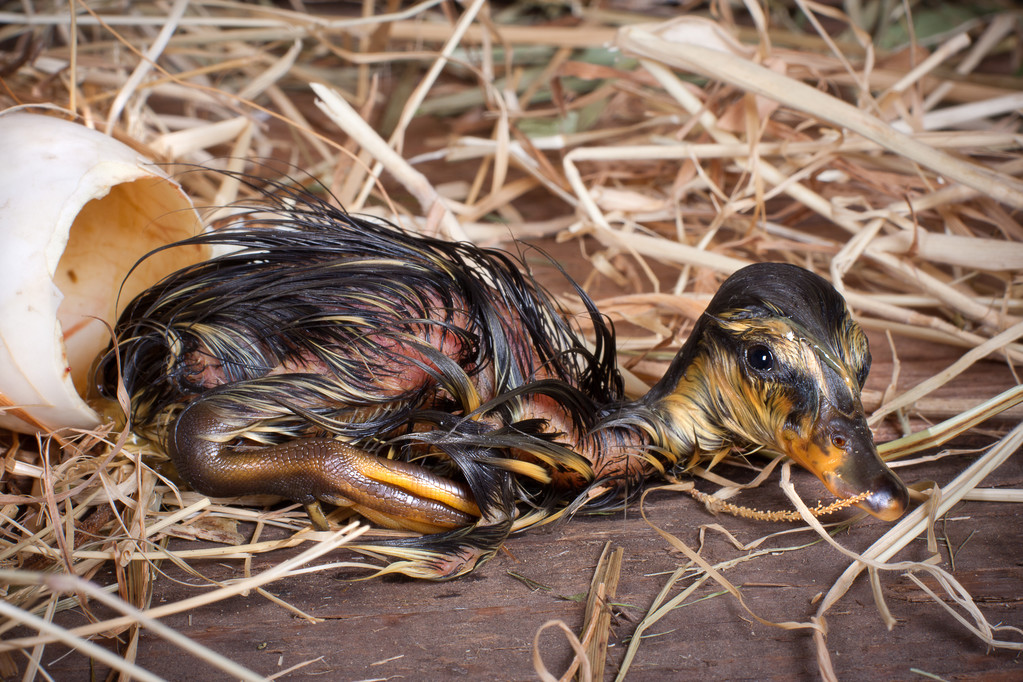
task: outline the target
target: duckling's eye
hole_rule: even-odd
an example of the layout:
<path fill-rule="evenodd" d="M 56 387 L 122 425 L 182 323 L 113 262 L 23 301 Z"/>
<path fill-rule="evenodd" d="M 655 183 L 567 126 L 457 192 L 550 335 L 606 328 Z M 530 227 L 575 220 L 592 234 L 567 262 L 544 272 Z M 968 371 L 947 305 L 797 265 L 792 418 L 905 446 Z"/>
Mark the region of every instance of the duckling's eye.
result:
<path fill-rule="evenodd" d="M 756 371 L 763 372 L 770 371 L 774 365 L 774 359 L 773 354 L 767 346 L 762 344 L 756 344 L 746 349 L 745 359 L 749 367 Z"/>

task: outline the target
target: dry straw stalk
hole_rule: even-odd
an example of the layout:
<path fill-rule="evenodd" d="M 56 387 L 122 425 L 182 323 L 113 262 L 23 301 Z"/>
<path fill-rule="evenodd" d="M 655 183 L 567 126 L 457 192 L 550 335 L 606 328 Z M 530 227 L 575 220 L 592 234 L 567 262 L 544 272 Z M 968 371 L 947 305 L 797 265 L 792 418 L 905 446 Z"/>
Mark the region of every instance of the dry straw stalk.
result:
<path fill-rule="evenodd" d="M 798 22 L 773 20 L 756 2 L 747 2 L 739 21 L 725 2 L 697 18 L 652 25 L 649 17 L 577 6 L 562 24 L 537 26 L 479 0 L 457 7 L 432 0 L 390 11 L 338 17 L 291 8 L 209 0 L 74 4 L 74 22 L 65 3 L 25 2 L 0 13 L 0 42 L 13 47 L 0 64 L 0 107 L 53 108 L 131 144 L 164 162 L 252 171 L 249 159 L 274 159 L 300 169 L 350 204 L 408 227 L 488 244 L 542 236 L 576 244 L 589 261 L 582 278 L 621 330 L 620 356 L 635 393 L 658 376 L 723 275 L 755 260 L 786 260 L 819 271 L 838 286 L 875 339 L 936 344 L 962 355 L 907 386 L 896 377 L 865 395 L 880 433 L 910 436 L 881 448 L 891 458 L 919 452 L 1001 413 L 996 444 L 860 556 L 836 545 L 835 558 L 852 563 L 815 612 L 783 624 L 812 632 L 822 675 L 833 677 L 824 618 L 865 567 L 882 596 L 881 571 L 925 571 L 938 576 L 958 603 L 956 616 L 990 646 L 1019 647 L 1011 632 L 1001 639 L 965 593 L 937 565 L 893 561 L 898 552 L 962 499 L 1019 502 L 1018 490 L 998 494 L 980 487 L 1019 446 L 1019 391 L 1002 384 L 985 395 L 958 396 L 955 389 L 973 371 L 999 363 L 1006 384 L 1019 384 L 1014 365 L 1023 357 L 1023 225 L 1023 160 L 1018 77 L 975 75 L 986 59 L 1012 59 L 1015 15 L 1007 11 L 964 24 L 928 43 L 930 58 L 912 44 L 900 52 L 882 50 L 850 16 L 810 2 L 781 3 Z M 215 504 L 175 488 L 159 468 L 164 456 L 115 429 L 112 433 L 59 433 L 39 441 L 9 433 L 0 501 L 0 558 L 8 562 L 3 632 L 22 623 L 39 634 L 4 640 L 0 650 L 24 654 L 31 679 L 51 641 L 86 648 L 85 636 L 149 628 L 163 614 L 253 590 L 299 572 L 351 566 L 312 562 L 363 532 L 350 526 L 331 534 L 311 534 L 294 510 L 263 511 L 254 500 Z M 239 560 L 312 542 L 310 547 L 273 569 L 191 600 L 154 608 L 148 604 L 158 560 L 201 574 L 204 560 Z M 665 541 L 688 556 L 634 632 L 621 673 L 643 652 L 640 635 L 712 580 L 756 610 L 727 578 L 735 566 L 803 545 L 762 550 L 713 564 L 666 532 Z M 198 205 L 223 206 L 245 190 L 225 176 L 190 174 L 183 181 Z M 54 622 L 81 596 L 108 602 L 123 614 L 66 631 Z M 581 676 L 589 678 L 607 628 L 604 622 L 570 638 Z M 735 484 L 714 471 L 700 472 L 718 503 L 770 479 L 776 465 L 768 463 L 751 484 Z M 124 605 L 86 582 L 112 566 Z M 910 481 L 928 478 L 926 456 L 901 469 Z M 118 670 L 145 680 L 130 648 Z M 611 594 L 611 577 L 594 581 L 593 604 Z M 217 540 L 222 546 L 197 548 L 173 537 Z M 251 674 L 221 660 L 215 665 L 241 679 Z M 856 16 L 866 5 L 893 8 L 897 3 L 845 3 Z M 268 529 L 281 529 L 287 538 L 261 539 Z M 693 582 L 672 597 L 683 575 Z M 807 19 L 810 31 L 789 29 Z M 283 176 L 269 164 L 258 171 Z"/>

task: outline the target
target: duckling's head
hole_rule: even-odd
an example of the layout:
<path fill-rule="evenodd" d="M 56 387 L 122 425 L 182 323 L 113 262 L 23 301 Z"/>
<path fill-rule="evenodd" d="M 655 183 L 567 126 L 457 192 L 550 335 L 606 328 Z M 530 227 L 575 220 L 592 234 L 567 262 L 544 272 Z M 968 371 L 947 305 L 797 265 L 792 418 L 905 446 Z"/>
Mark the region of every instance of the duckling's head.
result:
<path fill-rule="evenodd" d="M 740 269 L 723 284 L 696 325 L 689 341 L 648 397 L 648 402 L 665 421 L 666 432 L 673 432 L 702 451 L 720 450 L 727 442 L 742 441 L 786 454 L 816 475 L 832 494 L 842 499 L 864 496 L 856 505 L 884 520 L 895 520 L 907 509 L 908 489 L 878 456 L 859 397 L 871 363 L 866 335 L 850 315 L 841 295 L 824 279 L 804 269 L 787 264 L 763 263 Z"/>

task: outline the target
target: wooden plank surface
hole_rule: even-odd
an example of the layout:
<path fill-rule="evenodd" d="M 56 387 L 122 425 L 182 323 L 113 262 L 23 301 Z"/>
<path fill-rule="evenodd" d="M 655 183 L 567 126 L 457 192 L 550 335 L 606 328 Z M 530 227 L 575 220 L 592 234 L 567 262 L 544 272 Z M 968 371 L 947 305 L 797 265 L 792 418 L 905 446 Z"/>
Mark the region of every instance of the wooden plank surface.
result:
<path fill-rule="evenodd" d="M 343 571 L 331 570 L 273 584 L 270 593 L 323 620 L 311 625 L 258 595 L 240 597 L 165 619 L 166 624 L 266 676 L 308 660 L 310 664 L 286 677 L 290 680 L 443 679 L 534 680 L 530 646 L 536 630 L 549 619 L 561 619 L 577 633 L 582 623 L 583 599 L 596 561 L 606 541 L 623 547 L 625 555 L 612 626 L 608 679 L 615 673 L 629 637 L 668 576 L 683 561 L 635 512 L 624 516 L 579 518 L 563 526 L 513 539 L 505 552 L 468 577 L 444 583 L 391 579 L 351 582 Z M 900 622 L 890 633 L 884 628 L 863 578 L 828 615 L 828 647 L 839 679 L 923 679 L 915 670 L 957 680 L 1021 679 L 1023 664 L 1013 652 L 991 653 L 905 578 L 895 574 L 882 577 L 890 609 Z M 808 632 L 782 630 L 754 623 L 731 596 L 701 599 L 720 590 L 710 583 L 695 593 L 692 604 L 678 609 L 653 628 L 642 645 L 628 679 L 816 680 L 816 653 Z M 939 527 L 956 551 L 954 575 L 970 590 L 991 622 L 1023 627 L 1023 557 L 1018 549 L 1023 517 L 1013 505 L 968 503 L 958 506 Z M 749 606 L 765 619 L 804 620 L 815 613 L 814 596 L 827 590 L 849 562 L 834 550 L 821 543 L 796 551 L 756 558 L 726 573 L 740 587 Z M 648 507 L 650 520 L 695 547 L 699 524 L 720 523 L 745 542 L 777 528 L 739 519 L 712 517 L 688 499 L 666 493 L 654 497 Z M 146 633 L 140 643 L 139 662 L 168 680 L 220 679 L 224 676 L 186 657 L 166 643 Z M 154 605 L 195 595 L 198 590 L 183 583 L 197 581 L 166 565 L 170 579 L 157 582 Z M 844 546 L 862 550 L 889 527 L 869 519 L 837 537 Z M 543 658 L 552 670 L 561 671 L 570 659 L 568 644 L 551 629 L 542 639 Z M 88 679 L 82 658 L 72 655 L 47 667 L 58 680 Z M 714 562 L 746 555 L 715 534 L 708 534 L 703 556 Z M 997 485 L 1023 487 L 1023 466 L 1016 456 L 998 471 Z M 239 567 L 211 562 L 200 567 L 209 578 L 224 579 L 238 574 Z M 952 476 L 969 458 L 957 457 L 932 470 L 940 482 Z M 770 540 L 767 547 L 799 546 L 813 538 L 802 534 Z M 252 570 L 261 570 L 286 557 L 285 553 L 257 558 Z M 923 560 L 927 553 L 921 541 L 899 556 Z M 524 575 L 547 589 L 532 589 L 509 573 Z"/>
<path fill-rule="evenodd" d="M 273 583 L 267 591 L 322 621 L 312 624 L 257 594 L 239 597 L 164 619 L 165 624 L 266 676 L 307 662 L 284 678 L 290 680 L 535 680 L 531 649 L 534 635 L 545 622 L 557 618 L 579 633 L 589 581 L 603 546 L 610 541 L 625 551 L 612 625 L 606 678 L 612 680 L 638 623 L 672 571 L 685 562 L 633 509 L 619 515 L 578 518 L 510 540 L 501 554 L 473 574 L 450 582 L 434 583 L 395 578 L 355 582 L 340 568 Z M 1023 660 L 1013 652 L 990 651 L 905 577 L 886 573 L 881 580 L 888 604 L 899 623 L 889 632 L 883 625 L 863 577 L 827 616 L 827 646 L 839 679 L 921 680 L 924 672 L 948 680 L 1023 680 Z M 710 582 L 695 592 L 691 603 L 670 614 L 648 631 L 627 679 L 817 680 L 817 654 L 808 631 L 788 631 L 756 623 L 730 595 L 713 596 L 721 589 Z M 949 546 L 955 553 L 953 574 L 974 596 L 990 622 L 1023 628 L 1023 512 L 1019 505 L 971 502 L 960 504 L 938 524 L 944 568 L 951 569 Z M 764 619 L 805 621 L 816 612 L 815 598 L 828 590 L 850 561 L 822 541 L 800 549 L 757 557 L 725 573 L 741 589 L 748 606 Z M 656 493 L 645 506 L 650 521 L 696 548 L 701 525 L 720 524 L 744 543 L 790 527 L 711 515 L 694 501 L 677 493 Z M 223 675 L 146 632 L 139 642 L 139 663 L 169 680 L 224 679 Z M 952 349 L 895 337 L 895 348 L 901 362 L 899 386 L 902 391 L 957 359 Z M 950 400 L 987 398 L 1015 383 L 1005 364 L 991 360 L 978 365 L 934 396 Z M 47 671 L 59 680 L 84 680 L 103 672 L 79 655 L 50 646 L 44 659 Z M 202 581 L 165 562 L 166 576 L 156 582 L 153 606 L 201 593 Z M 908 469 L 906 479 L 948 482 L 974 459 L 965 453 Z M 842 546 L 863 551 L 891 526 L 868 518 L 836 536 Z M 871 333 L 875 362 L 868 389 L 883 391 L 895 369 L 886 337 Z M 569 644 L 553 628 L 543 635 L 540 648 L 547 666 L 558 675 L 572 658 Z M 1016 413 L 977 429 L 957 446 L 984 447 L 1020 420 Z M 708 531 L 702 555 L 713 563 L 746 556 L 717 533 Z M 984 486 L 1023 488 L 1023 463 L 1017 453 Z M 788 503 L 773 481 L 739 501 L 762 508 L 788 508 Z M 210 562 L 194 565 L 209 579 L 224 580 L 241 574 L 240 562 Z M 807 500 L 827 497 L 817 480 L 800 471 L 796 482 Z M 768 540 L 764 547 L 785 548 L 813 542 L 817 538 L 806 532 Z M 258 556 L 252 563 L 253 574 L 293 555 L 294 551 Z M 923 559 L 928 555 L 921 539 L 902 552 L 898 558 Z M 62 616 L 64 626 L 85 623 L 84 614 L 75 612 Z M 894 435 L 894 421 L 881 428 L 884 439 Z M 349 556 L 342 550 L 327 558 L 341 561 Z M 513 573 L 544 586 L 533 588 Z M 722 470 L 738 478 L 749 473 Z"/>
<path fill-rule="evenodd" d="M 393 578 L 351 582 L 343 570 L 324 571 L 270 585 L 269 592 L 323 621 L 312 625 L 258 595 L 240 597 L 165 619 L 164 623 L 267 676 L 305 661 L 309 664 L 285 677 L 290 680 L 451 679 L 535 680 L 531 656 L 533 634 L 548 620 L 561 619 L 577 633 L 582 625 L 583 599 L 602 547 L 609 541 L 624 548 L 624 560 L 612 626 L 607 677 L 613 676 L 635 627 L 671 572 L 685 561 L 633 510 L 620 516 L 586 517 L 510 540 L 504 552 L 470 576 L 441 584 Z M 886 631 L 862 577 L 829 614 L 827 644 L 839 679 L 925 679 L 918 670 L 950 680 L 1020 680 L 1023 664 L 1014 652 L 991 652 L 903 576 L 887 574 L 881 577 L 889 607 L 900 623 Z M 692 604 L 676 610 L 649 631 L 627 679 L 812 680 L 818 676 L 815 650 L 809 633 L 767 627 L 754 622 L 731 596 L 710 596 L 720 589 L 710 583 L 697 590 Z M 972 502 L 959 505 L 939 524 L 945 568 L 950 568 L 948 546 L 955 552 L 954 575 L 972 592 L 989 621 L 1023 628 L 1023 554 L 1020 550 L 1023 516 L 1017 505 Z M 804 621 L 815 613 L 814 596 L 827 591 L 850 562 L 833 549 L 819 542 L 799 550 L 760 557 L 726 572 L 753 610 L 765 619 Z M 668 492 L 650 497 L 646 510 L 651 521 L 694 547 L 699 543 L 699 525 L 720 523 L 744 543 L 785 527 L 710 515 L 691 500 Z M 224 678 L 148 633 L 141 638 L 138 661 L 155 673 L 172 680 Z M 197 595 L 198 580 L 165 563 L 168 577 L 156 582 L 154 605 Z M 910 479 L 928 478 L 944 484 L 973 460 L 967 454 L 912 469 Z M 842 545 L 860 551 L 885 532 L 889 525 L 869 518 L 837 536 Z M 552 671 L 561 671 L 571 658 L 568 643 L 551 629 L 540 642 L 545 661 Z M 62 680 L 89 679 L 89 666 L 73 653 L 48 665 L 49 673 Z M 986 485 L 1023 488 L 1023 464 L 1018 455 L 1009 459 Z M 702 554 L 713 563 L 747 555 L 711 531 Z M 239 574 L 240 564 L 210 562 L 196 566 L 209 578 L 222 580 Z M 778 488 L 770 484 L 756 494 L 757 506 L 776 508 L 786 504 Z M 768 540 L 767 547 L 799 546 L 814 539 L 808 533 Z M 257 557 L 251 570 L 262 570 L 291 555 L 285 552 Z M 927 553 L 922 539 L 903 552 L 899 558 L 924 559 Z M 996 375 L 972 378 L 980 385 L 999 384 L 997 363 L 981 368 Z M 797 481 L 810 498 L 820 492 L 818 483 L 806 474 Z M 975 434 L 962 445 L 983 445 L 990 437 Z M 535 590 L 510 574 L 520 574 L 545 587 Z"/>

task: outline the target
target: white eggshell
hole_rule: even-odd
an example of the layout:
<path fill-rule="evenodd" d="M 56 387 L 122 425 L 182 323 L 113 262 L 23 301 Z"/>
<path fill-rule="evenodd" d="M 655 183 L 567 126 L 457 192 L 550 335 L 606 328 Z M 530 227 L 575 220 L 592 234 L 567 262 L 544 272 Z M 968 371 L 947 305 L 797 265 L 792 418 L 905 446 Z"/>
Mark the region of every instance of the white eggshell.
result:
<path fill-rule="evenodd" d="M 198 247 L 172 249 L 144 263 L 120 288 L 125 277 L 137 260 L 152 249 L 200 232 L 201 220 L 185 193 L 151 162 L 125 144 L 82 125 L 43 115 L 16 112 L 0 115 L 0 391 L 3 404 L 16 406 L 0 414 L 0 427 L 29 432 L 67 427 L 92 428 L 101 418 L 82 398 L 88 391 L 90 368 L 95 358 L 110 342 L 109 328 L 131 297 L 172 271 L 207 256 Z"/>

